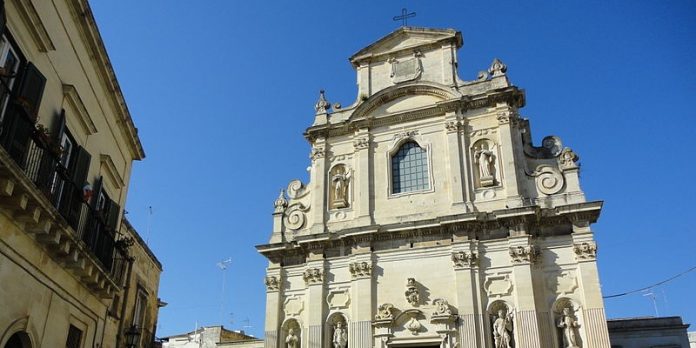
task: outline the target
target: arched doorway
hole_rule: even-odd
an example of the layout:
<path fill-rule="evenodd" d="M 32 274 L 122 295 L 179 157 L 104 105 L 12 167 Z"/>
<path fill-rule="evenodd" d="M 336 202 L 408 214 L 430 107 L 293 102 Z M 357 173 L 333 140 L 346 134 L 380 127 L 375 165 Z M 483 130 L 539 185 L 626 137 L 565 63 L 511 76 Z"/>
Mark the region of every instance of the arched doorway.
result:
<path fill-rule="evenodd" d="M 31 346 L 29 338 L 27 334 L 23 332 L 18 332 L 14 334 L 8 339 L 8 340 L 5 345 L 4 348 L 31 348 Z"/>

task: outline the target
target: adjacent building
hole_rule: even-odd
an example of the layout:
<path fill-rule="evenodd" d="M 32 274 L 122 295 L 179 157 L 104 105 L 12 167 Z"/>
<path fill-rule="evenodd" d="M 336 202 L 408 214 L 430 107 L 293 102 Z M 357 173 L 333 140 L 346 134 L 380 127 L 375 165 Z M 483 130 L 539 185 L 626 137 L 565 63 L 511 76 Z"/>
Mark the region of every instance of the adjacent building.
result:
<path fill-rule="evenodd" d="M 165 348 L 206 348 L 229 347 L 259 348 L 263 347 L 263 342 L 252 336 L 247 335 L 242 331 L 227 330 L 222 326 L 208 326 L 199 328 L 187 333 L 164 337 L 162 347 Z"/>
<path fill-rule="evenodd" d="M 125 347 L 127 331 L 131 340 L 140 339 L 136 346 L 144 348 L 153 337 L 157 305 L 157 288 L 161 265 L 122 216 L 128 190 L 133 161 L 144 159 L 144 152 L 87 1 L 82 0 L 31 1 L 27 0 L 0 0 L 0 231 L 0 348 L 53 347 Z"/>
<path fill-rule="evenodd" d="M 687 331 L 689 325 L 683 323 L 681 317 L 644 317 L 640 318 L 633 318 L 611 319 L 608 322 L 608 327 L 611 343 L 611 348 L 686 348 L 690 347 L 689 337 Z"/>
<path fill-rule="evenodd" d="M 458 49 L 463 45 L 462 34 L 454 30 L 402 27 L 351 56 L 350 61 L 357 74 L 357 100 L 348 107 L 330 103 L 323 90 L 315 106 L 314 122 L 304 134 L 311 146 L 310 182 L 292 181 L 276 200 L 270 242 L 256 247 L 267 258 L 265 347 L 383 347 L 594 347 L 610 347 L 608 332 L 596 263 L 597 249 L 591 226 L 599 217 L 603 202 L 587 200 L 580 186 L 578 156 L 556 136 L 547 136 L 536 146 L 532 140 L 530 120 L 521 115 L 526 93 L 509 81 L 506 64 L 497 59 L 469 80 L 458 77 Z"/>

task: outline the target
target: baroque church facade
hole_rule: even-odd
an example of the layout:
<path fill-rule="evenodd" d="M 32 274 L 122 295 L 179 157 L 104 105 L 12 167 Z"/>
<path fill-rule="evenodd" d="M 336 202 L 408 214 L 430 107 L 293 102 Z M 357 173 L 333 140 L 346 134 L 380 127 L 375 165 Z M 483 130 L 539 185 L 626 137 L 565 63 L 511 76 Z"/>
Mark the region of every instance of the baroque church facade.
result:
<path fill-rule="evenodd" d="M 321 92 L 313 124 L 304 133 L 312 148 L 309 183 L 293 180 L 276 200 L 270 242 L 256 247 L 267 258 L 265 348 L 468 347 L 522 348 L 527 347 L 610 347 L 596 261 L 596 246 L 590 226 L 599 218 L 602 201 L 587 201 L 579 184 L 578 156 L 556 136 L 546 136 L 538 147 L 532 143 L 529 120 L 519 114 L 525 103 L 525 92 L 508 81 L 505 64 L 497 59 L 473 81 L 461 80 L 457 73 L 457 51 L 462 45 L 462 34 L 454 30 L 402 27 L 356 53 L 349 59 L 357 73 L 358 99 L 350 106 L 331 105 Z"/>

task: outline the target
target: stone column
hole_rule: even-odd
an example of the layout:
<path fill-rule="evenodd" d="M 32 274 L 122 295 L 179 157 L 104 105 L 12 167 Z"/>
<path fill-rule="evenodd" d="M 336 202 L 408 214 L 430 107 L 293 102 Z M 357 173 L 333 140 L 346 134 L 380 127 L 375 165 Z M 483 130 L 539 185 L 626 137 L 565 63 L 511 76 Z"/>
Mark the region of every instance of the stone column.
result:
<path fill-rule="evenodd" d="M 497 174 L 504 177 L 503 183 L 507 198 L 507 206 L 511 208 L 523 206 L 521 187 L 519 181 L 521 177 L 525 175 L 523 172 L 525 166 L 523 162 L 524 158 L 519 158 L 517 151 L 522 149 L 522 146 L 519 134 L 515 128 L 518 117 L 515 110 L 506 104 L 499 103 L 497 116 L 499 127 L 500 155 L 501 157 L 502 173 Z"/>
<path fill-rule="evenodd" d="M 583 290 L 584 304 L 584 318 L 585 322 L 583 328 L 587 341 L 584 346 L 591 347 L 609 348 L 610 344 L 606 319 L 596 262 L 596 256 L 597 248 L 588 227 L 583 227 L 584 224 L 579 224 L 575 223 L 574 230 L 583 232 L 573 232 L 573 250 L 577 261 L 578 283 L 579 288 Z"/>
<path fill-rule="evenodd" d="M 303 346 L 309 348 L 322 346 L 322 336 L 324 324 L 324 316 L 326 304 L 325 299 L 326 295 L 324 289 L 325 271 L 324 262 L 321 249 L 310 252 L 307 264 L 307 268 L 303 275 L 307 288 L 307 328 L 303 334 Z"/>
<path fill-rule="evenodd" d="M 509 241 L 510 247 L 509 251 L 513 270 L 515 302 L 515 316 L 514 323 L 516 336 L 515 339 L 516 347 L 521 348 L 530 348 L 541 347 L 541 340 L 540 336 L 534 285 L 533 280 L 533 264 L 538 261 L 540 253 L 537 247 L 531 243 L 531 236 L 520 236 L 518 237 L 510 237 Z"/>
<path fill-rule="evenodd" d="M 356 244 L 353 249 L 353 261 L 349 265 L 352 280 L 351 285 L 351 322 L 349 326 L 349 346 L 355 348 L 371 348 L 373 343 L 372 325 L 373 311 L 374 304 L 373 299 L 372 286 L 373 278 L 372 274 L 373 264 L 369 239 L 356 240 Z"/>
<path fill-rule="evenodd" d="M 282 302 L 282 295 L 281 291 L 282 285 L 282 277 L 281 273 L 282 269 L 278 264 L 270 263 L 265 281 L 267 291 L 266 300 L 265 336 L 264 348 L 279 348 L 279 342 L 278 333 L 280 329 L 280 325 L 279 318 L 281 318 Z"/>
<path fill-rule="evenodd" d="M 372 168 L 371 167 L 370 139 L 368 130 L 364 128 L 359 130 L 356 134 L 353 143 L 356 157 L 355 161 L 356 165 L 356 169 L 354 174 L 355 184 L 353 191 L 355 195 L 354 201 L 356 214 L 356 218 L 354 222 L 357 226 L 364 225 L 370 225 L 372 220 L 371 217 L 372 210 L 370 198 L 371 194 L 370 180 Z"/>
<path fill-rule="evenodd" d="M 449 165 L 450 199 L 453 206 L 464 205 L 464 198 L 465 176 L 462 175 L 462 161 L 465 157 L 463 155 L 459 134 L 462 126 L 462 122 L 458 120 L 456 114 L 453 113 L 446 115 L 445 126 L 447 136 L 448 162 Z"/>
<path fill-rule="evenodd" d="M 313 234 L 323 233 L 325 228 L 324 221 L 325 213 L 327 210 L 326 203 L 326 179 L 327 175 L 326 170 L 327 165 L 326 144 L 325 138 L 319 138 L 314 141 L 310 157 L 312 161 L 310 195 L 311 193 L 311 207 L 312 225 L 309 232 Z"/>
<path fill-rule="evenodd" d="M 457 306 L 460 319 L 459 324 L 459 347 L 464 348 L 472 348 L 483 347 L 482 336 L 482 327 L 483 319 L 481 299 L 475 273 L 478 267 L 478 253 L 475 242 L 467 241 L 462 241 L 454 243 L 453 250 L 452 259 L 454 270 L 456 286 Z"/>

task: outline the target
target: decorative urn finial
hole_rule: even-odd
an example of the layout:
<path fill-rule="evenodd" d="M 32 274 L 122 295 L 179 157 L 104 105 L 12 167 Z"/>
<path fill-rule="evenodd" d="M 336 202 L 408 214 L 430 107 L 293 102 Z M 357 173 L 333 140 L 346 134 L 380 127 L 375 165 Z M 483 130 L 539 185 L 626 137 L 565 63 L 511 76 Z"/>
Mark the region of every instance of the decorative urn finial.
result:
<path fill-rule="evenodd" d="M 288 202 L 285 197 L 285 190 L 281 189 L 278 197 L 275 201 L 274 204 L 275 212 L 283 212 L 287 206 Z"/>
<path fill-rule="evenodd" d="M 507 67 L 500 59 L 496 58 L 495 58 L 491 64 L 491 65 L 488 70 L 489 73 L 494 77 L 505 75 L 506 71 L 507 71 Z"/>
<path fill-rule="evenodd" d="M 315 110 L 317 114 L 320 114 L 327 113 L 331 105 L 330 104 L 328 100 L 326 99 L 324 90 L 320 90 L 320 94 L 319 99 L 315 105 Z"/>

